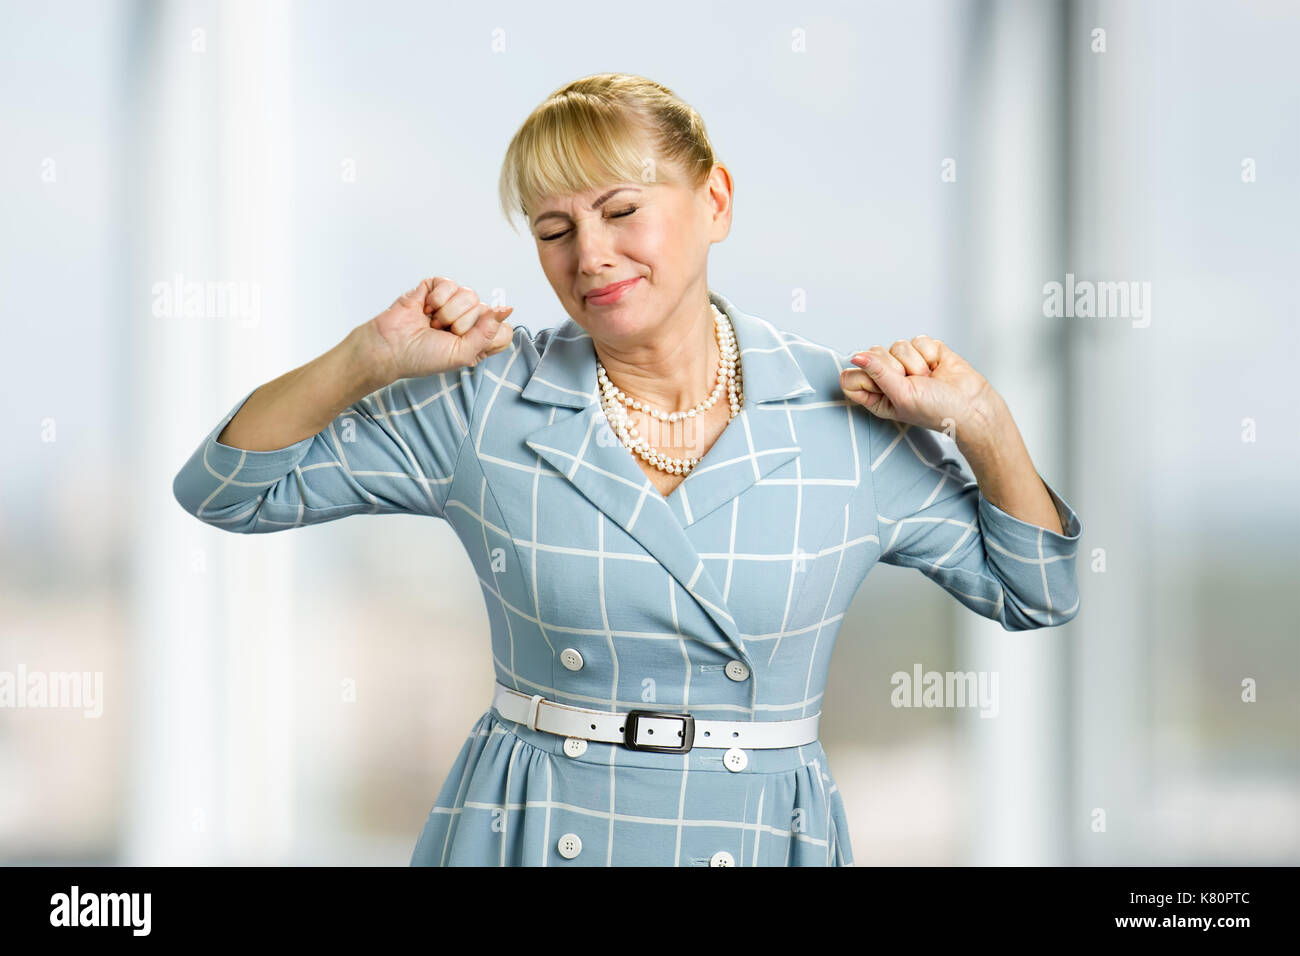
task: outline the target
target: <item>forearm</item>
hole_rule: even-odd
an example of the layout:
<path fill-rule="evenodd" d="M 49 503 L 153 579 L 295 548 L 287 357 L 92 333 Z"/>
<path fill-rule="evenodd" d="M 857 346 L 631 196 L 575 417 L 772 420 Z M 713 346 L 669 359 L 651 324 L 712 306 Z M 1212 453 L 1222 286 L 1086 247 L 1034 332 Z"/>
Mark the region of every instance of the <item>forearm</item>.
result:
<path fill-rule="evenodd" d="M 1060 534 L 1064 533 L 1059 514 L 1043 481 L 1033 464 L 1022 437 L 1005 403 L 1000 396 L 995 395 L 988 405 L 977 412 L 970 421 L 956 427 L 955 438 L 959 449 L 969 464 L 983 496 L 996 507 L 1016 518 Z"/>
<path fill-rule="evenodd" d="M 363 397 L 388 383 L 375 376 L 376 363 L 369 360 L 359 330 L 354 330 L 343 341 L 319 357 L 261 386 L 253 392 L 218 436 L 217 441 L 228 446 L 253 451 L 277 450 L 320 433 L 345 409 Z"/>

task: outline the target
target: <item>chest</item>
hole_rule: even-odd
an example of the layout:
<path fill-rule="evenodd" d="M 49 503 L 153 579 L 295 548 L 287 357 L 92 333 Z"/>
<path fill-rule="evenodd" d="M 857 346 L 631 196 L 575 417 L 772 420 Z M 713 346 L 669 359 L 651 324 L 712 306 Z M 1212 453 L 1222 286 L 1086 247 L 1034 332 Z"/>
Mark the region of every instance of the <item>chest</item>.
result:
<path fill-rule="evenodd" d="M 680 458 L 684 457 L 703 458 L 729 424 L 730 406 L 717 403 L 704 416 L 697 416 L 684 422 L 667 423 L 651 417 L 640 411 L 629 410 L 629 418 L 651 447 L 668 456 Z M 686 476 L 662 471 L 637 453 L 629 451 L 638 466 L 662 497 L 668 498 Z"/>
<path fill-rule="evenodd" d="M 690 429 L 655 434 L 643 413 L 634 424 L 650 445 L 665 454 L 703 459 L 688 480 L 660 472 L 618 442 L 597 403 L 564 412 L 544 403 L 508 401 L 504 394 L 474 431 L 447 497 L 446 511 L 483 584 L 500 659 L 551 674 L 556 652 L 571 646 L 589 660 L 581 676 L 601 678 L 591 696 L 607 695 L 614 679 L 633 681 L 618 697 L 637 700 L 646 670 L 629 664 L 646 649 L 677 649 L 675 635 L 692 635 L 721 648 L 726 629 L 758 638 L 766 660 L 780 643 L 778 661 L 802 647 L 826 649 L 824 619 L 836 621 L 860 581 L 878 534 L 870 493 L 854 508 L 858 472 L 865 473 L 866 434 L 845 432 L 847 407 L 821 402 L 803 410 L 757 404 L 729 422 L 729 407 L 712 408 Z M 536 641 L 521 640 L 534 627 Z"/>

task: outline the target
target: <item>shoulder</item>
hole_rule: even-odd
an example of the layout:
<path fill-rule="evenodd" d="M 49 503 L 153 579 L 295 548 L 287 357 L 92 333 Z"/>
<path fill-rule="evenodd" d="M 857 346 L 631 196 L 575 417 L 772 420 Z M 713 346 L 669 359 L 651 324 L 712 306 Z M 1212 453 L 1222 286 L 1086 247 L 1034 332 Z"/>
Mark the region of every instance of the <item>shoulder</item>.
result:
<path fill-rule="evenodd" d="M 576 381 L 590 353 L 590 343 L 581 341 L 585 336 L 570 319 L 555 326 L 534 330 L 527 326 L 515 325 L 509 344 L 500 351 L 462 369 L 460 373 L 466 394 L 474 396 L 474 415 L 482 407 L 490 407 L 497 418 L 504 408 L 520 404 L 531 405 L 538 402 L 554 404 L 573 404 L 572 396 L 595 390 L 594 367 L 591 371 L 589 387 Z M 529 402 L 522 402 L 528 389 Z"/>
<path fill-rule="evenodd" d="M 750 317 L 762 325 L 770 348 L 778 349 L 806 380 L 812 391 L 790 400 L 802 403 L 817 402 L 838 402 L 846 399 L 840 384 L 840 374 L 843 369 L 855 367 L 850 359 L 850 353 L 843 352 L 799 330 L 780 326 L 766 319 Z"/>
<path fill-rule="evenodd" d="M 535 332 L 525 325 L 514 325 L 511 343 L 500 351 L 481 360 L 473 366 L 467 366 L 461 369 L 462 379 L 471 380 L 473 389 L 481 388 L 484 382 L 497 383 L 505 385 L 513 384 L 515 392 L 521 390 L 547 350 L 554 342 L 555 328 L 545 328 Z"/>
<path fill-rule="evenodd" d="M 847 396 L 841 384 L 841 372 L 858 367 L 851 361 L 852 352 L 839 349 L 802 330 L 782 327 L 769 321 L 751 316 L 751 321 L 762 323 L 763 330 L 759 337 L 767 337 L 769 349 L 781 355 L 779 362 L 764 369 L 785 367 L 789 371 L 782 389 L 802 378 L 810 389 L 788 399 L 786 405 L 801 408 L 801 437 L 823 433 L 834 436 L 841 442 L 845 441 L 844 427 L 847 422 L 852 428 L 847 442 L 862 455 L 869 455 L 872 447 L 889 447 L 903 430 L 894 422 L 877 417 L 860 404 Z"/>
<path fill-rule="evenodd" d="M 508 347 L 484 360 L 479 364 L 502 366 L 512 363 L 522 362 L 535 364 L 550 344 L 556 329 L 546 328 L 536 332 L 524 325 L 514 325 L 511 343 Z"/>

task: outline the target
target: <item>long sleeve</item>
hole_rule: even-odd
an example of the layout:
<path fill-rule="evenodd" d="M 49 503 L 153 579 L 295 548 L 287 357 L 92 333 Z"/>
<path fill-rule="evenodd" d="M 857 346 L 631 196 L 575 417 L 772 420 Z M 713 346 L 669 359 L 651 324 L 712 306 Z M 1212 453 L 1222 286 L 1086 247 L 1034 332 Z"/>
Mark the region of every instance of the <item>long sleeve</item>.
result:
<path fill-rule="evenodd" d="M 266 533 L 362 514 L 412 513 L 445 518 L 444 510 L 462 448 L 470 433 L 472 414 L 483 363 L 427 377 L 401 379 L 371 393 L 344 410 L 320 433 L 280 449 L 253 451 L 226 446 L 215 439 L 253 393 L 245 394 L 203 440 L 174 478 L 173 493 L 184 510 L 210 525 L 235 533 Z"/>
<path fill-rule="evenodd" d="M 1075 565 L 1082 524 L 1074 510 L 1044 481 L 1062 522 L 1065 535 L 1013 517 L 988 501 L 959 461 L 946 455 L 935 433 L 871 416 L 871 477 L 876 503 L 882 563 L 919 569 L 967 607 L 1013 631 L 1060 625 L 1074 618 L 1080 609 Z"/>

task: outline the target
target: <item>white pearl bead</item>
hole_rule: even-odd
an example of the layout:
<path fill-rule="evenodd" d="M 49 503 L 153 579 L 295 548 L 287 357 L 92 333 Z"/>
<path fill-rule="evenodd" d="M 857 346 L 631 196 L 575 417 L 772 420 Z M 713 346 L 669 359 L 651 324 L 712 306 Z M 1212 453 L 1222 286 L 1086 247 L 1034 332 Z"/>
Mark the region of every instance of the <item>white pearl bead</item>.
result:
<path fill-rule="evenodd" d="M 665 412 L 633 399 L 609 381 L 602 363 L 597 359 L 597 373 L 605 398 L 603 405 L 607 418 L 616 425 L 616 432 L 623 444 L 661 470 L 674 475 L 687 475 L 701 459 L 692 457 L 672 458 L 651 447 L 634 426 L 629 428 L 628 408 L 645 412 L 654 419 L 673 422 L 698 415 L 712 408 L 725 391 L 730 407 L 729 422 L 736 417 L 743 402 L 743 392 L 736 339 L 729 320 L 716 306 L 712 306 L 716 336 L 719 346 L 719 357 L 717 381 L 710 395 L 691 409 Z"/>

